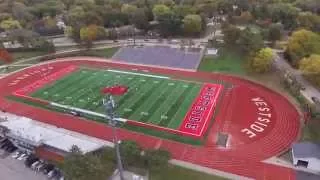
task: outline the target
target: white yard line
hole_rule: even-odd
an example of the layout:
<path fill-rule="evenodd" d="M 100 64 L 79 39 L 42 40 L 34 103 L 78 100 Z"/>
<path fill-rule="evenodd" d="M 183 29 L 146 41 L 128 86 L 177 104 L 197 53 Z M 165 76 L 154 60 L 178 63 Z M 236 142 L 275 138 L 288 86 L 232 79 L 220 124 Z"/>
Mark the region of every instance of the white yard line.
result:
<path fill-rule="evenodd" d="M 91 111 L 83 109 L 70 106 L 64 105 L 58 103 L 52 102 L 50 102 L 50 105 L 58 107 L 65 109 L 71 110 L 73 111 L 80 112 L 91 115 L 100 117 L 104 118 L 108 117 L 107 118 L 109 117 L 104 114 L 98 113 Z M 121 118 L 116 118 L 114 119 L 121 122 L 125 122 L 124 123 L 128 120 Z"/>
<path fill-rule="evenodd" d="M 166 76 L 162 76 L 154 75 L 146 74 L 131 72 L 125 71 L 113 70 L 110 69 L 106 71 L 120 73 L 125 74 L 138 75 L 140 76 L 151 77 L 163 79 L 170 79 L 170 78 Z"/>

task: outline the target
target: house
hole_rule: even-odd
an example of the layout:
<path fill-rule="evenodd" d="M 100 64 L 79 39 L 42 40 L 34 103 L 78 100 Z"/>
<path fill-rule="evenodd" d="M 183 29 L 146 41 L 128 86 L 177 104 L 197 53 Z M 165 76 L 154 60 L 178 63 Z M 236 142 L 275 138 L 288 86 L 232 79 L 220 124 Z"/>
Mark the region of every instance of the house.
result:
<path fill-rule="evenodd" d="M 320 144 L 316 144 L 309 142 L 303 142 L 301 143 L 297 143 L 293 145 L 292 149 L 292 153 L 293 163 L 295 166 L 304 167 L 311 170 L 320 172 Z"/>

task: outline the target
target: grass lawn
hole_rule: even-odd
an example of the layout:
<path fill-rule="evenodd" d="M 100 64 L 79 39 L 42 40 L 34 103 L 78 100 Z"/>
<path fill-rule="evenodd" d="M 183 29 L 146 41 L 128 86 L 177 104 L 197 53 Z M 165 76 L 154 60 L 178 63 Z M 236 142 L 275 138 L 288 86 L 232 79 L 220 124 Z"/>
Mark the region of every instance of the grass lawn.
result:
<path fill-rule="evenodd" d="M 91 55 L 100 57 L 109 58 L 113 56 L 118 50 L 119 48 L 117 47 L 113 47 L 115 48 L 108 48 L 102 49 L 90 50 L 88 53 Z"/>
<path fill-rule="evenodd" d="M 150 180 L 225 180 L 227 179 L 217 176 L 211 175 L 204 173 L 195 171 L 177 166 L 169 165 L 169 167 L 165 170 L 160 171 L 162 172 L 150 172 Z"/>
<path fill-rule="evenodd" d="M 29 52 L 15 52 L 11 53 L 14 59 L 14 61 L 19 61 L 17 60 L 25 59 L 29 58 L 43 55 L 47 54 L 47 52 L 37 51 L 31 51 Z"/>
<path fill-rule="evenodd" d="M 205 56 L 202 60 L 198 68 L 198 71 L 213 72 L 220 72 L 234 74 L 241 74 L 239 75 L 245 74 L 244 60 L 239 56 L 234 53 L 230 52 L 226 53 L 227 52 L 222 52 L 221 55 L 217 56 L 218 57 L 210 56 Z"/>
<path fill-rule="evenodd" d="M 301 137 L 301 141 L 309 141 L 313 142 L 318 143 L 320 142 L 320 130 L 319 132 L 320 126 L 320 119 L 311 119 L 303 129 Z"/>

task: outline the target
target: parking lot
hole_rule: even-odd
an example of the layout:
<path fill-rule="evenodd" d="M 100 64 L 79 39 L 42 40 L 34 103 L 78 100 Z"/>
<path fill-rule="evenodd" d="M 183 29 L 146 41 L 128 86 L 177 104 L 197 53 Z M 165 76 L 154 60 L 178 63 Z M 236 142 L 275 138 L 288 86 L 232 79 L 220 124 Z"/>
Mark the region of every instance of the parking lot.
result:
<path fill-rule="evenodd" d="M 1 157 L 0 158 L 0 175 L 1 175 L 0 179 L 3 180 L 46 180 L 48 179 L 44 174 L 40 173 L 36 173 L 29 168 L 25 166 L 23 161 L 18 160 L 11 157 L 10 154 L 4 155 L 2 154 L 4 153 L 3 150 L 0 150 Z"/>
<path fill-rule="evenodd" d="M 0 137 L 0 179 L 3 180 L 49 180 L 47 179 L 56 180 L 64 180 L 62 174 L 58 168 L 42 159 L 38 157 L 30 151 L 22 150 L 17 147 L 12 141 L 5 137 Z"/>

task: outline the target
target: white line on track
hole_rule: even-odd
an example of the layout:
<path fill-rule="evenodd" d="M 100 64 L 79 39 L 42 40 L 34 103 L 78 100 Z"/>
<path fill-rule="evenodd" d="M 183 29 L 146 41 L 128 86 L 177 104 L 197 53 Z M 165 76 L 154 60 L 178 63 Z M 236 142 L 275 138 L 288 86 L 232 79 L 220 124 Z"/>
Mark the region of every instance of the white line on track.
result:
<path fill-rule="evenodd" d="M 160 76 L 147 74 L 139 73 L 125 71 L 113 70 L 110 69 L 106 71 L 113 72 L 127 74 L 138 75 L 140 76 L 151 77 L 165 79 L 170 79 L 169 77 L 165 76 Z"/>

